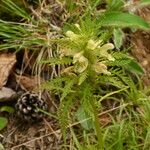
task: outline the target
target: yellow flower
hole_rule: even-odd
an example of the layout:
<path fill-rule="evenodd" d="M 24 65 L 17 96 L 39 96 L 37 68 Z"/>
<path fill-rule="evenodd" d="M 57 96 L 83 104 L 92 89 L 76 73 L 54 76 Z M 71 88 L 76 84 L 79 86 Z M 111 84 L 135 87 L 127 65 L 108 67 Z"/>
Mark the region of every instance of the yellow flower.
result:
<path fill-rule="evenodd" d="M 65 56 L 73 56 L 75 53 L 72 49 L 68 48 L 64 48 L 60 50 L 60 56 L 61 58 Z"/>
<path fill-rule="evenodd" d="M 75 26 L 80 30 L 81 30 L 80 25 L 76 23 Z"/>
<path fill-rule="evenodd" d="M 79 37 L 78 35 L 71 31 L 67 31 L 66 34 L 66 36 L 70 38 L 70 40 L 74 41 L 75 40 Z"/>
<path fill-rule="evenodd" d="M 87 48 L 93 50 L 96 48 L 97 48 L 97 46 L 103 41 L 100 40 L 96 42 L 94 40 L 90 39 L 87 44 Z"/>
<path fill-rule="evenodd" d="M 95 72 L 100 74 L 101 73 L 109 75 L 111 75 L 111 71 L 110 73 L 107 69 L 107 66 L 101 62 L 97 62 L 96 65 L 95 63 L 93 67 Z"/>
<path fill-rule="evenodd" d="M 76 54 L 75 55 L 73 58 L 73 63 L 75 64 L 74 68 L 75 72 L 80 73 L 81 73 L 87 69 L 88 65 L 88 59 L 85 57 L 83 55 L 84 52 L 82 51 Z"/>
<path fill-rule="evenodd" d="M 107 52 L 109 49 L 114 49 L 114 45 L 111 43 L 106 43 L 108 44 L 104 44 L 104 45 L 100 47 L 99 45 L 98 47 L 100 51 L 100 55 L 102 55 L 102 56 L 107 58 L 108 60 L 113 61 L 115 60 L 113 56 L 110 56 L 112 55 Z"/>
<path fill-rule="evenodd" d="M 70 66 L 66 68 L 61 71 L 61 75 L 68 75 L 74 77 L 76 77 L 76 74 L 74 72 L 74 66 Z"/>
<path fill-rule="evenodd" d="M 80 52 L 75 54 L 73 58 L 73 63 L 77 63 L 75 62 L 79 61 L 80 58 L 85 56 L 83 56 L 84 51 L 82 51 Z"/>

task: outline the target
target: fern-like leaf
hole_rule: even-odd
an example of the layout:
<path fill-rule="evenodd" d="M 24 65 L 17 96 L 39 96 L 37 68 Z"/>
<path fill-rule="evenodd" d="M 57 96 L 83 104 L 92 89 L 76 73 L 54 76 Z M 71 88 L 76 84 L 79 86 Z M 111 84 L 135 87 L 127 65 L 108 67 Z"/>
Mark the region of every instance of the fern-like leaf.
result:
<path fill-rule="evenodd" d="M 62 90 L 61 101 L 70 93 L 74 91 L 72 89 L 75 81 L 73 80 L 69 80 L 68 78 L 68 80 L 65 84 L 64 88 Z"/>
<path fill-rule="evenodd" d="M 67 98 L 60 102 L 60 104 L 57 112 L 60 125 L 61 129 L 64 139 L 65 141 L 66 139 L 66 130 L 68 126 L 71 121 L 70 114 L 71 109 L 73 105 L 74 104 L 71 96 L 68 96 Z"/>
<path fill-rule="evenodd" d="M 79 75 L 79 78 L 78 85 L 80 85 L 85 81 L 88 76 L 88 75 L 87 71 L 85 71 Z"/>
<path fill-rule="evenodd" d="M 56 65 L 60 65 L 58 64 L 63 65 L 70 65 L 72 63 L 72 59 L 68 57 L 58 58 L 53 58 L 55 57 L 51 58 L 48 60 L 43 60 L 39 63 L 45 64 Z"/>
<path fill-rule="evenodd" d="M 103 76 L 100 78 L 100 82 L 107 85 L 111 85 L 118 88 L 123 88 L 127 86 L 122 82 L 122 80 L 116 76 Z"/>

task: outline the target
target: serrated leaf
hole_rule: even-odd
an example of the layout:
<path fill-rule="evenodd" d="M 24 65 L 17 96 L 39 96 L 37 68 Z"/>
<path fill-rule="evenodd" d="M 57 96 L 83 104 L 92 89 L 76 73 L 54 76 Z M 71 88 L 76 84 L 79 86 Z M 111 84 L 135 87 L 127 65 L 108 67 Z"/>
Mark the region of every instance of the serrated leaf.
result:
<path fill-rule="evenodd" d="M 72 63 L 72 59 L 68 57 L 62 57 L 64 58 L 59 59 L 61 58 L 51 58 L 48 60 L 43 60 L 38 63 L 43 64 L 57 65 L 62 64 L 60 65 L 65 64 L 63 65 L 71 64 Z"/>
<path fill-rule="evenodd" d="M 68 80 L 68 81 L 64 87 L 63 90 L 61 97 L 60 101 L 61 100 L 62 101 L 68 94 L 72 92 L 72 88 L 74 84 L 74 80 Z"/>
<path fill-rule="evenodd" d="M 144 70 L 143 69 L 136 61 L 132 60 L 130 62 L 126 67 L 127 70 L 129 70 L 134 73 L 140 74 L 140 75 L 144 73 Z"/>
<path fill-rule="evenodd" d="M 7 118 L 3 117 L 0 117 L 0 130 L 1 130 L 6 127 L 6 126 L 8 122 Z"/>
<path fill-rule="evenodd" d="M 86 130 L 90 130 L 92 128 L 92 124 L 91 120 L 86 120 L 89 116 L 87 114 L 84 110 L 83 107 L 80 107 L 78 110 L 76 115 L 79 122 L 81 122 L 81 126 Z M 84 123 L 83 121 L 84 119 Z"/>
<path fill-rule="evenodd" d="M 13 113 L 14 112 L 14 108 L 9 106 L 3 106 L 0 108 L 0 112 L 4 112 Z"/>
<path fill-rule="evenodd" d="M 106 63 L 108 66 L 119 66 L 123 67 L 130 63 L 131 59 L 125 58 L 121 59 L 116 59 L 115 61 L 111 61 L 110 63 L 110 61 Z"/>
<path fill-rule="evenodd" d="M 119 28 L 115 29 L 114 29 L 113 33 L 114 37 L 113 41 L 114 40 L 115 47 L 118 49 L 122 46 L 123 41 L 124 37 L 124 35 L 123 31 Z"/>
<path fill-rule="evenodd" d="M 117 12 L 113 11 L 114 12 L 109 12 L 103 13 L 98 21 L 100 22 L 99 25 L 102 26 L 108 26 L 123 27 L 128 27 L 146 29 L 150 29 L 150 24 L 149 24 L 142 19 L 138 16 L 132 14 L 126 13 Z"/>
<path fill-rule="evenodd" d="M 78 85 L 81 85 L 86 79 L 88 75 L 87 72 L 84 72 L 80 74 L 79 79 Z"/>
<path fill-rule="evenodd" d="M 115 58 L 115 61 L 109 61 L 105 63 L 109 66 L 119 66 L 123 67 L 127 65 L 132 61 L 130 60 L 132 60 L 134 59 L 126 54 L 119 52 L 115 52 L 111 55 Z"/>

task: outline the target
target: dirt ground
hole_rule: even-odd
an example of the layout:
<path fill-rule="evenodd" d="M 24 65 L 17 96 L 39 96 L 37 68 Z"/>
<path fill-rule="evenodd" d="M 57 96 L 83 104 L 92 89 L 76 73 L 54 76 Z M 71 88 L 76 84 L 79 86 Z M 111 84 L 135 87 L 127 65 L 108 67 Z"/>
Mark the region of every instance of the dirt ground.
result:
<path fill-rule="evenodd" d="M 43 120 L 39 122 L 33 124 L 29 123 L 25 123 L 21 121 L 18 119 L 13 119 L 16 118 L 15 114 L 9 117 L 9 123 L 7 127 L 3 132 L 2 135 L 0 133 L 0 142 L 4 145 L 6 150 L 58 150 L 63 149 L 59 146 L 62 144 L 62 136 L 60 133 L 59 127 L 57 126 L 57 122 L 52 118 L 50 119 L 46 118 Z M 131 43 L 133 46 L 132 50 L 132 54 L 138 61 L 143 67 L 145 70 L 145 74 L 143 77 L 143 81 L 146 86 L 150 86 L 150 31 L 145 31 L 137 30 L 137 31 L 131 34 Z M 148 7 L 142 9 L 138 11 L 138 14 L 143 18 L 149 22 L 150 22 L 150 7 Z"/>
<path fill-rule="evenodd" d="M 60 150 L 61 148 L 60 146 L 62 143 L 63 142 L 62 137 L 60 133 L 60 129 L 57 127 L 58 123 L 53 119 L 46 119 L 46 118 L 39 122 L 33 123 L 22 122 L 22 121 L 18 119 L 14 119 L 14 118 L 18 118 L 14 115 L 9 118 L 9 123 L 6 129 L 3 131 L 3 135 L 0 136 L 0 140 L 3 145 L 4 145 L 6 150 Z"/>
<path fill-rule="evenodd" d="M 150 31 L 143 31 L 139 30 L 137 31 L 131 35 L 131 43 L 133 46 L 132 53 L 133 55 L 145 70 L 145 75 L 143 77 L 143 81 L 145 86 L 149 86 L 150 84 Z M 150 7 L 148 7 L 138 10 L 138 13 L 142 18 L 150 23 Z"/>

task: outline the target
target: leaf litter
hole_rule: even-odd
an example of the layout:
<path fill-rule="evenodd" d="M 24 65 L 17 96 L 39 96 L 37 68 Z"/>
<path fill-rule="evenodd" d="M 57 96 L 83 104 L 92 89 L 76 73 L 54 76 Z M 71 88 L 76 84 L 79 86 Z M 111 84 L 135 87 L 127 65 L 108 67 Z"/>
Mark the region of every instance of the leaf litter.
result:
<path fill-rule="evenodd" d="M 9 74 L 11 73 L 12 69 L 14 66 L 16 62 L 16 55 L 11 53 L 1 53 L 0 56 L 0 89 L 6 84 Z"/>

